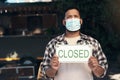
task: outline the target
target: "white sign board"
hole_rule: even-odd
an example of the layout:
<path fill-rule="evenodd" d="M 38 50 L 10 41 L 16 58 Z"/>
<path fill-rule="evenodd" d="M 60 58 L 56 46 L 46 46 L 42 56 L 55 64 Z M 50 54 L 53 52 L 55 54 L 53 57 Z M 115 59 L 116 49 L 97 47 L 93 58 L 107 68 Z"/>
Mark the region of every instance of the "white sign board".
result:
<path fill-rule="evenodd" d="M 59 58 L 59 61 L 62 63 L 77 63 L 88 62 L 89 59 L 92 55 L 92 48 L 88 45 L 60 45 L 56 46 L 56 54 Z"/>

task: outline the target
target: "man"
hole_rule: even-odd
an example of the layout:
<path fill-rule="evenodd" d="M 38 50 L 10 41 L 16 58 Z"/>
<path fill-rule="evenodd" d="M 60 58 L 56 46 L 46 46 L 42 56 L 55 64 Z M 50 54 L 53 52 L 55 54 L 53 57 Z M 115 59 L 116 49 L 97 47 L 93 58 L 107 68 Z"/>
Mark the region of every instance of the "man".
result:
<path fill-rule="evenodd" d="M 103 52 L 102 51 L 101 47 L 98 41 L 91 37 L 81 33 L 80 31 L 81 25 L 83 21 L 82 20 L 79 12 L 78 9 L 74 8 L 71 8 L 66 11 L 65 16 L 63 21 L 63 25 L 66 27 L 66 31 L 65 34 L 59 36 L 51 40 L 46 47 L 45 53 L 44 55 L 43 62 L 41 64 L 42 70 L 42 74 L 43 74 L 45 79 L 43 80 L 93 80 L 93 78 L 92 74 L 96 76 L 97 77 L 103 77 L 106 73 L 106 71 L 108 67 L 107 60 Z M 93 47 L 92 50 L 92 55 L 89 59 L 88 63 L 61 63 L 59 62 L 59 58 L 56 54 L 56 48 L 55 48 L 57 44 L 62 45 L 83 45 L 83 44 L 87 45 L 91 45 Z"/>

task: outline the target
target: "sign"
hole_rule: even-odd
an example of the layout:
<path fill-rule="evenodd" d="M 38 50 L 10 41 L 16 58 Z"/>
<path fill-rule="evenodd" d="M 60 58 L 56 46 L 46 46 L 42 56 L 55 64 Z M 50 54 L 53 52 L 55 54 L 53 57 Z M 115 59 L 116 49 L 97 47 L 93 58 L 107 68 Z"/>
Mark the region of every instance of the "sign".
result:
<path fill-rule="evenodd" d="M 62 63 L 77 63 L 88 62 L 89 59 L 92 55 L 92 48 L 88 45 L 60 45 L 56 46 L 56 54 L 59 58 L 59 61 Z"/>

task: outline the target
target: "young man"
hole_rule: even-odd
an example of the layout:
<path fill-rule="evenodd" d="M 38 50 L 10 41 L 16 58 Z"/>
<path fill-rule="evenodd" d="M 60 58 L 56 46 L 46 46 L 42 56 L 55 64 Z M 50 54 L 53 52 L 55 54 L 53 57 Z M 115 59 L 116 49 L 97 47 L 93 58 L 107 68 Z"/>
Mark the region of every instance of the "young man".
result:
<path fill-rule="evenodd" d="M 104 53 L 103 53 L 100 45 L 98 41 L 91 37 L 81 33 L 80 31 L 81 25 L 83 21 L 82 20 L 79 12 L 78 9 L 74 8 L 71 8 L 66 11 L 65 16 L 63 22 L 63 24 L 66 28 L 66 32 L 64 34 L 57 37 L 51 40 L 46 47 L 45 53 L 44 55 L 43 62 L 41 64 L 42 69 L 42 73 L 44 76 L 44 80 L 93 80 L 93 74 L 97 77 L 103 77 L 106 73 L 106 71 L 108 67 L 107 60 Z M 91 45 L 92 47 L 92 55 L 89 59 L 88 63 L 61 63 L 59 62 L 59 58 L 56 54 L 56 50 L 55 46 L 58 44 L 61 45 L 83 45 L 83 44 L 87 45 Z"/>

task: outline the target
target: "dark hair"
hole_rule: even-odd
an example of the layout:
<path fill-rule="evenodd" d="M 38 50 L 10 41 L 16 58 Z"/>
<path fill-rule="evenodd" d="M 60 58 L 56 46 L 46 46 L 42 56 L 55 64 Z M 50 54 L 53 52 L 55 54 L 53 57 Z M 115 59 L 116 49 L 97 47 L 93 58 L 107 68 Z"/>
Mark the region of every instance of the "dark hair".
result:
<path fill-rule="evenodd" d="M 63 18 L 65 17 L 65 14 L 68 10 L 75 9 L 79 12 L 79 16 L 80 14 L 81 16 L 80 11 L 78 7 L 70 6 L 71 7 L 67 7 L 64 11 L 64 15 L 63 13 L 64 17 Z"/>
<path fill-rule="evenodd" d="M 80 12 L 79 8 L 75 6 L 69 6 L 71 7 L 67 7 L 64 12 L 67 12 L 68 10 L 75 9 Z"/>
<path fill-rule="evenodd" d="M 70 7 L 66 7 L 64 8 L 62 13 L 60 14 L 62 15 L 61 18 L 64 19 L 65 15 L 65 14 L 68 10 L 75 9 L 79 12 L 79 13 L 82 18 L 81 13 L 79 7 L 75 6 L 68 6 Z"/>

